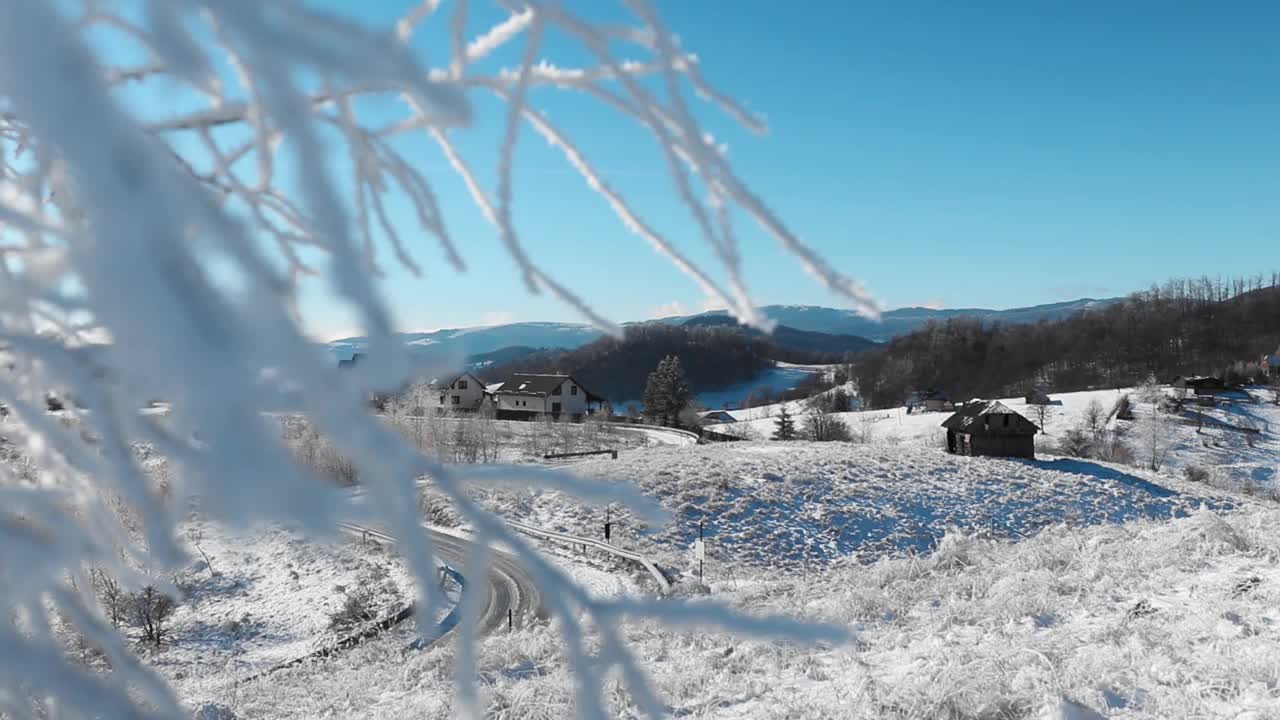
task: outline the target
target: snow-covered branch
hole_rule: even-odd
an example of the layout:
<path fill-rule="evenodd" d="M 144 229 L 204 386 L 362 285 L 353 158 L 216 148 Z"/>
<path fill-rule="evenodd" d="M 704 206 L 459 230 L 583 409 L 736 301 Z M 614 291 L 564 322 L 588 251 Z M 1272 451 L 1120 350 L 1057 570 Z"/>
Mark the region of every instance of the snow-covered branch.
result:
<path fill-rule="evenodd" d="M 65 717 L 173 716 L 179 701 L 129 653 L 67 582 L 99 566 L 137 588 L 147 581 L 137 570 L 170 571 L 184 560 L 177 525 L 190 502 L 224 522 L 284 521 L 325 536 L 350 509 L 345 495 L 297 463 L 266 416 L 280 397 L 266 378 L 287 382 L 300 410 L 358 466 L 372 513 L 398 539 L 428 610 L 440 604 L 433 549 L 416 510 L 416 478 L 428 476 L 485 541 L 509 545 L 545 587 L 581 681 L 578 710 L 586 717 L 602 716 L 601 676 L 587 650 L 588 632 L 629 614 L 807 639 L 835 636 L 800 625 L 756 622 L 713 608 L 599 605 L 463 492 L 469 482 L 533 482 L 589 497 L 644 505 L 640 498 L 549 473 L 525 477 L 512 470 L 464 470 L 428 461 L 366 411 L 364 386 L 403 378 L 408 365 L 375 281 L 381 254 L 417 273 L 427 237 L 455 271 L 466 271 L 466 247 L 450 231 L 433 176 L 393 142 L 398 135 L 421 132 L 438 148 L 499 236 L 531 292 L 549 292 L 607 331 L 619 328 L 546 270 L 521 239 L 514 217 L 517 144 L 525 124 L 554 146 L 623 223 L 743 321 L 766 328 L 747 291 L 731 215 L 738 209 L 759 222 L 818 279 L 870 315 L 876 304 L 861 286 L 834 270 L 774 215 L 735 172 L 683 96 L 689 90 L 753 131 L 763 123 L 710 84 L 647 2 L 632 2 L 636 25 L 596 25 L 551 2 L 500 3 L 509 16 L 473 37 L 468 35 L 469 2 L 408 1 L 400 21 L 383 32 L 294 0 L 150 0 L 135 4 L 85 0 L 78 13 L 63 4 L 0 0 L 0 402 L 7 410 L 3 438 L 35 462 L 38 473 L 0 478 L 0 612 L 17 619 L 0 625 L 0 715 L 41 718 L 51 697 Z M 720 264 L 721 281 L 639 214 L 571 139 L 531 102 L 536 88 L 580 94 L 648 129 L 658 144 L 676 192 Z M 299 279 L 326 267 L 338 297 L 355 310 L 371 339 L 368 360 L 352 377 L 341 377 L 308 340 L 298 320 Z M 455 141 L 474 117 L 473 93 L 493 94 L 508 106 L 494 190 L 486 190 Z M 116 673 L 105 683 L 57 652 L 48 625 L 52 607 L 109 656 Z M 604 629 L 607 665 L 618 667 L 643 710 L 660 712 L 641 670 L 611 629 Z M 543 37 L 553 29 L 582 44 L 597 65 L 561 68 L 544 59 Z M 160 488 L 139 459 L 140 446 L 162 454 L 177 470 Z M 373 122 L 361 111 L 364 101 L 398 98 L 401 117 Z M 434 22 L 448 40 L 425 57 L 415 39 Z M 173 410 L 162 422 L 137 410 L 159 397 Z M 49 392 L 71 399 L 61 420 L 45 412 Z M 507 46 L 521 48 L 518 67 L 489 66 Z M 663 98 L 639 82 L 650 75 L 662 77 Z M 393 199 L 407 201 L 407 220 L 391 212 Z M 173 100 L 141 102 L 138 90 Z M 121 502 L 133 520 L 126 524 L 115 509 Z M 617 47 L 647 55 L 624 60 Z"/>

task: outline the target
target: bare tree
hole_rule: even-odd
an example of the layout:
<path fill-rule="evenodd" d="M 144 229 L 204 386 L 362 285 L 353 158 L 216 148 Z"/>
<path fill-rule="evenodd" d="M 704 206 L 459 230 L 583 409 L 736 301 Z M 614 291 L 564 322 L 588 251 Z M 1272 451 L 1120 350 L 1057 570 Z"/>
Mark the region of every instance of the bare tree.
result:
<path fill-rule="evenodd" d="M 1092 436 L 1095 442 L 1100 442 L 1106 427 L 1106 412 L 1097 398 L 1091 398 L 1089 402 L 1084 409 L 1082 418 L 1084 427 Z"/>
<path fill-rule="evenodd" d="M 128 595 L 111 575 L 101 568 L 95 568 L 90 571 L 90 579 L 108 622 L 115 628 L 119 628 L 125 621 L 129 614 L 129 599 Z"/>
<path fill-rule="evenodd" d="M 143 641 L 158 649 L 168 636 L 168 622 L 176 608 L 174 601 L 151 585 L 147 585 L 140 591 L 129 595 L 129 607 L 131 619 L 141 632 Z"/>
<path fill-rule="evenodd" d="M 1038 403 L 1033 406 L 1033 413 L 1037 420 L 1037 423 L 1043 433 L 1048 434 L 1047 425 L 1047 420 L 1050 414 L 1050 405 L 1046 403 Z M 1099 405 L 1099 410 L 1101 409 Z"/>
<path fill-rule="evenodd" d="M 1173 441 L 1170 435 L 1170 423 L 1167 416 L 1158 406 L 1154 406 L 1149 413 L 1144 414 L 1136 421 L 1132 434 L 1144 466 L 1156 472 L 1161 468 L 1173 446 Z"/>
<path fill-rule="evenodd" d="M 203 536 L 203 529 L 195 525 L 191 525 L 188 529 L 186 534 L 187 538 L 192 545 L 199 553 L 204 560 L 206 568 L 212 577 L 216 577 L 220 574 L 215 571 L 211 558 L 205 551 L 202 546 Z"/>

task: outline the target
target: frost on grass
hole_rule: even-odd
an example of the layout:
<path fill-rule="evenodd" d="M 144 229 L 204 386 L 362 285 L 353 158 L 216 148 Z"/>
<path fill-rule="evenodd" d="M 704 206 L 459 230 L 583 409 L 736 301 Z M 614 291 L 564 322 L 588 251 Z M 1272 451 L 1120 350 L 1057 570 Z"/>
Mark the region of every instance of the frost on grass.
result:
<path fill-rule="evenodd" d="M 551 2 L 496 3 L 505 18 L 473 35 L 467 1 L 408 3 L 394 28 L 374 29 L 293 0 L 162 0 L 52 3 L 0 0 L 0 351 L 4 353 L 0 397 L 8 412 L 5 434 L 28 462 L 0 486 L 0 609 L 16 621 L 0 625 L 0 712 L 13 717 L 42 716 L 52 697 L 61 716 L 129 717 L 174 715 L 180 702 L 165 684 L 135 661 L 86 596 L 88 569 L 104 570 L 132 589 L 151 584 L 181 564 L 184 552 L 175 527 L 194 499 L 207 517 L 233 524 L 285 519 L 315 534 L 331 533 L 345 506 L 334 485 L 298 465 L 263 412 L 285 405 L 304 413 L 323 436 L 335 438 L 367 490 L 368 508 L 398 539 L 426 608 L 439 607 L 430 542 L 418 527 L 413 480 L 426 474 L 483 539 L 504 539 L 548 590 L 578 682 L 575 709 L 589 718 L 602 715 L 601 677 L 613 667 L 649 715 L 661 710 L 620 639 L 607 633 L 597 656 L 588 657 L 577 612 L 585 610 L 604 626 L 618 613 L 654 614 L 653 609 L 596 604 L 460 490 L 471 472 L 426 458 L 365 412 L 363 391 L 402 378 L 406 359 L 391 339 L 392 320 L 374 284 L 383 256 L 417 273 L 422 251 L 410 238 L 428 237 L 452 269 L 464 270 L 467 250 L 454 238 L 424 163 L 403 153 L 398 139 L 418 135 L 436 146 L 497 234 L 531 292 L 548 292 L 604 329 L 618 328 L 542 267 L 513 220 L 515 153 L 525 124 L 549 142 L 623 223 L 743 321 L 764 327 L 745 286 L 733 216 L 746 215 L 766 230 L 818 280 L 868 315 L 877 311 L 865 288 L 823 262 L 739 177 L 684 95 L 691 92 L 754 131 L 763 124 L 714 87 L 645 0 L 624 2 L 625 22 L 592 23 Z M 646 130 L 654 137 L 674 188 L 719 266 L 714 276 L 633 207 L 567 133 L 530 101 L 536 90 L 577 96 Z M 299 279 L 321 271 L 370 336 L 368 361 L 344 379 L 307 340 L 296 317 Z M 474 122 L 477 95 L 497 98 L 504 110 L 495 190 L 487 190 L 457 139 Z M 51 607 L 108 658 L 112 671 L 105 681 L 68 661 L 54 646 L 48 620 Z M 541 40 L 553 31 L 589 64 L 569 69 L 546 61 Z M 503 477 L 575 491 L 591 487 L 566 476 L 511 470 Z M 137 447 L 169 458 L 175 470 L 160 482 L 144 473 Z M 796 625 L 744 626 L 732 614 L 704 612 L 689 619 L 795 634 Z M 43 395 L 50 390 L 70 400 L 66 423 L 45 413 Z M 163 422 L 137 410 L 160 398 L 173 410 Z M 463 652 L 458 672 L 465 707 L 473 671 Z M 513 68 L 495 63 L 504 46 L 521 59 Z M 638 494 L 617 492 L 611 498 L 643 506 Z M 407 228 L 394 217 L 392 206 L 409 208 Z"/>
<path fill-rule="evenodd" d="M 1056 524 L 1086 525 L 1188 515 L 1202 506 L 1220 510 L 1234 507 L 1240 500 L 1214 489 L 1137 472 L 1101 462 L 1062 459 L 1029 461 L 958 457 L 932 447 L 794 442 L 728 443 L 667 452 L 621 453 L 618 460 L 590 461 L 575 468 L 586 475 L 636 483 L 646 495 L 658 499 L 670 513 L 670 520 L 655 526 L 627 512 L 613 511 L 613 532 L 619 543 L 649 552 L 669 566 L 687 573 L 691 570 L 689 548 L 701 529 L 708 541 L 708 577 L 726 578 L 727 568 L 770 567 L 782 571 L 824 566 L 853 556 L 864 563 L 891 556 L 929 554 L 950 531 L 1008 539 L 1026 538 Z M 510 493 L 484 497 L 485 504 L 506 511 L 509 507 L 542 526 L 598 537 L 606 513 L 554 492 L 520 496 Z"/>
<path fill-rule="evenodd" d="M 1165 720 L 1171 718 L 1270 718 L 1280 714 L 1277 667 L 1280 638 L 1280 544 L 1273 530 L 1280 518 L 1275 508 L 1252 507 L 1223 516 L 1203 511 L 1179 519 L 1071 528 L 1059 524 L 1017 543 L 952 532 L 930 556 L 883 560 L 868 567 L 848 562 L 807 574 L 748 573 L 712 583 L 716 595 L 748 613 L 794 612 L 855 628 L 859 642 L 838 646 L 804 646 L 708 632 L 676 633 L 659 623 L 629 622 L 622 631 L 638 652 L 655 659 L 651 678 L 675 717 L 714 719 L 848 718 L 854 720 L 982 720 L 1053 717 L 1041 711 L 1070 702 L 1117 720 Z M 329 713 L 343 718 L 454 718 L 456 706 L 436 688 L 447 688 L 454 649 L 449 644 L 406 658 L 394 642 L 372 644 L 311 672 L 292 671 L 241 687 L 235 709 L 245 717 L 310 718 Z M 560 718 L 572 711 L 573 679 L 550 629 L 538 628 L 486 638 L 477 653 L 484 707 L 493 717 Z M 628 717 L 636 708 L 623 693 L 610 693 L 611 708 Z"/>

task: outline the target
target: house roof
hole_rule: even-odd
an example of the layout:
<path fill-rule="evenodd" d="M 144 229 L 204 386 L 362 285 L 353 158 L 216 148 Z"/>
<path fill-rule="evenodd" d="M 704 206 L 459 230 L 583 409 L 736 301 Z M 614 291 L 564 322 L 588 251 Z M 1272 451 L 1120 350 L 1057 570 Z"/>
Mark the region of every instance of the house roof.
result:
<path fill-rule="evenodd" d="M 428 384 L 435 387 L 452 387 L 457 380 L 464 378 L 469 378 L 479 386 L 484 387 L 484 383 L 478 379 L 475 375 L 468 371 L 459 374 L 444 376 L 443 380 L 439 378 L 433 378 Z"/>
<path fill-rule="evenodd" d="M 963 406 L 941 424 L 944 428 L 976 434 L 1000 434 L 1017 435 L 1034 434 L 1039 432 L 1039 428 L 1025 417 L 997 401 L 970 403 Z"/>
<path fill-rule="evenodd" d="M 339 360 L 338 367 L 342 369 L 353 367 L 357 365 L 360 360 L 364 357 L 364 353 L 354 353 L 351 358 Z"/>
<path fill-rule="evenodd" d="M 1215 376 L 1180 376 L 1174 380 L 1173 385 L 1183 385 L 1195 388 L 1220 388 L 1225 386 L 1223 379 Z"/>
<path fill-rule="evenodd" d="M 569 375 L 537 374 L 516 373 L 507 378 L 495 392 L 510 395 L 522 395 L 542 397 L 549 396 L 567 380 L 571 380 L 582 389 L 588 400 L 605 401 L 603 397 L 593 394 L 583 386 L 581 382 Z"/>
<path fill-rule="evenodd" d="M 1040 404 L 1047 403 L 1050 399 L 1049 394 L 1044 390 L 1040 388 L 1032 388 L 1025 393 L 1024 398 L 1028 398 L 1028 402 L 1035 401 L 1041 401 L 1033 404 Z"/>

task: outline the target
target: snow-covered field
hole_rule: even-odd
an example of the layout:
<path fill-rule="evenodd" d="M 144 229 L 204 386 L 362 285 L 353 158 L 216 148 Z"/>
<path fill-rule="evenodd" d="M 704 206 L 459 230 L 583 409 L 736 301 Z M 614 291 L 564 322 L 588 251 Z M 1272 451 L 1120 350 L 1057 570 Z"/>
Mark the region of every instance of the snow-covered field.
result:
<path fill-rule="evenodd" d="M 713 581 L 714 597 L 750 612 L 787 613 L 840 624 L 856 632 L 853 644 L 812 647 L 749 640 L 715 632 L 671 631 L 646 622 L 627 624 L 626 635 L 674 717 L 731 719 L 836 718 L 908 720 L 1097 717 L 1039 714 L 1068 700 L 1117 720 L 1197 718 L 1260 720 L 1279 716 L 1280 578 L 1280 511 L 1254 506 L 1225 516 L 1203 511 L 1181 519 L 1079 528 L 1053 527 L 1026 541 L 1008 543 L 953 533 L 929 556 L 886 560 L 874 565 L 838 564 L 801 577 L 764 572 Z M 241 685 L 230 704 L 241 717 L 455 718 L 450 686 L 454 648 L 449 642 L 410 655 L 391 637 L 314 667 L 285 670 L 270 679 Z M 539 627 L 485 639 L 478 652 L 482 695 L 489 717 L 554 719 L 572 716 L 573 682 L 552 628 Z M 609 694 L 619 717 L 635 716 L 622 691 Z"/>
<path fill-rule="evenodd" d="M 617 460 L 600 457 L 568 466 L 573 472 L 607 482 L 630 481 L 669 509 L 670 523 L 647 527 L 618 507 L 609 509 L 613 543 L 649 554 L 674 576 L 680 593 L 698 593 L 691 545 L 701 528 L 709 547 L 703 576 L 713 598 L 752 613 L 788 614 L 851 628 L 857 639 L 846 646 L 803 647 L 633 622 L 626 636 L 675 716 L 694 718 L 1032 718 L 1067 698 L 1114 718 L 1280 718 L 1280 535 L 1280 508 L 1225 486 L 1186 481 L 1180 469 L 1192 465 L 1269 482 L 1275 479 L 1280 408 L 1262 403 L 1202 411 L 1206 418 L 1167 425 L 1172 452 L 1161 471 L 1048 454 L 1062 434 L 1080 424 L 1092 399 L 1110 411 L 1117 391 L 1057 395 L 1036 461 L 951 456 L 941 448 L 940 413 L 846 412 L 849 424 L 871 429 L 866 443 L 746 442 L 698 446 L 666 444 L 639 428 Z M 352 588 L 378 584 L 385 609 L 412 598 L 411 584 L 393 553 L 354 542 L 314 543 L 280 529 L 232 530 L 192 524 L 194 563 L 177 579 L 184 592 L 163 650 L 139 652 L 172 683 L 189 707 L 218 702 L 242 718 L 443 718 L 457 716 L 452 694 L 454 643 L 447 640 L 422 651 L 408 651 L 415 627 L 412 621 L 338 655 L 249 680 L 257 672 L 335 640 L 330 618 Z M 479 651 L 481 689 L 491 718 L 563 718 L 573 714 L 573 683 L 555 626 L 538 624 L 484 638 Z M 606 512 L 552 492 L 476 489 L 477 501 L 523 523 L 601 537 Z M 552 559 L 598 597 L 640 594 L 649 586 L 636 569 L 594 551 L 546 545 Z M 609 694 L 619 716 L 635 715 L 624 691 Z M 772 430 L 773 420 L 764 416 L 735 424 Z M 1224 429 L 1221 423 L 1257 427 L 1256 436 Z M 1003 402 L 1037 420 L 1020 399 Z"/>
<path fill-rule="evenodd" d="M 221 701 L 233 691 L 234 683 L 285 661 L 296 659 L 337 640 L 340 634 L 330 627 L 330 617 L 342 607 L 349 593 L 367 589 L 378 618 L 389 615 L 413 599 L 412 579 L 397 557 L 374 544 L 364 545 L 357 541 L 318 542 L 281 529 L 230 530 L 211 523 L 191 524 L 187 539 L 194 562 L 175 579 L 182 593 L 171 621 L 171 635 L 160 652 L 147 652 L 148 662 L 173 682 L 181 697 L 190 702 Z"/>
<path fill-rule="evenodd" d="M 1198 465 L 1222 476 L 1224 482 L 1274 483 L 1280 464 L 1280 406 L 1268 401 L 1271 394 L 1258 389 L 1251 392 L 1255 403 L 1236 403 L 1226 408 L 1200 408 L 1188 403 L 1186 415 L 1168 420 L 1167 432 L 1171 445 L 1165 465 L 1173 473 L 1188 465 Z M 837 413 L 855 433 L 873 443 L 902 444 L 943 447 L 946 432 L 939 426 L 951 412 L 906 412 L 905 408 Z M 1043 433 L 1036 438 L 1038 453 L 1056 455 L 1057 445 L 1068 430 L 1081 425 L 1088 406 L 1095 401 L 1109 414 L 1120 397 L 1133 389 L 1052 394 L 1055 404 L 1047 407 Z M 711 426 L 716 430 L 759 438 L 769 438 L 776 426 L 775 420 L 784 403 L 731 412 L 738 422 Z M 1022 398 L 1007 398 L 999 401 L 1040 425 L 1036 406 L 1028 406 Z M 810 406 L 802 400 L 784 404 L 801 424 Z M 1134 410 L 1137 417 L 1150 414 L 1150 406 L 1135 399 Z M 1108 427 L 1125 431 L 1132 423 L 1111 418 Z M 1260 433 L 1252 436 L 1225 426 L 1256 428 Z M 1193 413 L 1203 414 L 1207 420 L 1200 424 Z"/>
<path fill-rule="evenodd" d="M 613 511 L 614 537 L 625 545 L 645 549 L 682 572 L 692 568 L 687 551 L 701 524 L 708 540 L 709 574 L 717 577 L 745 566 L 772 567 L 790 575 L 811 567 L 855 557 L 865 562 L 888 556 L 929 552 L 949 530 L 1006 538 L 1023 538 L 1054 524 L 1082 525 L 1185 515 L 1202 506 L 1227 509 L 1237 502 L 1233 497 L 1205 486 L 1100 462 L 1072 459 L 1026 461 L 949 456 L 940 448 L 909 444 L 860 445 L 844 443 L 761 443 L 743 442 L 622 454 L 618 460 L 594 460 L 574 466 L 576 472 L 604 479 L 635 482 L 645 494 L 659 499 L 671 513 L 670 524 L 648 528 L 626 514 Z M 579 534 L 600 535 L 605 511 L 580 505 L 557 493 L 522 496 L 518 511 L 522 521 Z M 501 496 L 489 501 L 500 508 Z"/>

